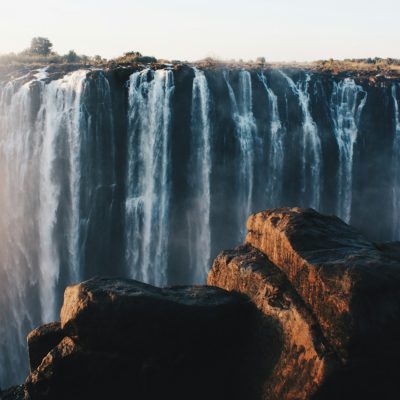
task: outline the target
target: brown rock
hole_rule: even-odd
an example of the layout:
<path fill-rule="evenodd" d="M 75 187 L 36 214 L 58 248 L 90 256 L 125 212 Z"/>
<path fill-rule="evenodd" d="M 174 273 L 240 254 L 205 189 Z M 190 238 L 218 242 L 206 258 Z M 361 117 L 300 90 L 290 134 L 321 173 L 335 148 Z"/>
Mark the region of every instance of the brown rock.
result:
<path fill-rule="evenodd" d="M 275 348 L 281 348 L 277 358 L 272 366 L 272 371 L 269 376 L 264 376 L 263 394 L 259 399 L 307 399 L 318 390 L 331 370 L 337 366 L 338 362 L 320 331 L 317 321 L 291 286 L 284 274 L 276 267 L 259 251 L 247 245 L 236 249 L 222 252 L 215 260 L 208 277 L 208 284 L 218 286 L 231 291 L 238 291 L 249 296 L 260 310 L 267 316 L 273 319 L 279 326 L 279 338 L 275 338 Z M 257 345 L 262 346 L 260 339 Z M 281 340 L 282 346 L 278 345 Z"/>
<path fill-rule="evenodd" d="M 287 208 L 269 210 L 250 216 L 247 225 L 248 231 L 246 242 L 263 252 L 278 267 L 285 273 L 293 287 L 310 308 L 317 319 L 324 335 L 340 357 L 345 362 L 352 358 L 361 357 L 365 358 L 372 357 L 380 359 L 391 355 L 400 335 L 400 262 L 387 252 L 381 251 L 354 229 L 336 217 L 324 216 L 310 209 Z"/>
<path fill-rule="evenodd" d="M 252 349 L 253 329 L 258 321 L 259 312 L 249 300 L 240 294 L 232 293 L 213 287 L 177 287 L 160 289 L 133 280 L 96 278 L 68 288 L 65 293 L 65 299 L 61 314 L 62 328 L 67 335 L 43 360 L 39 367 L 31 373 L 25 384 L 32 400 L 71 400 L 135 398 L 148 400 L 164 398 L 200 400 L 206 398 L 210 400 L 258 399 L 259 382 L 254 382 L 259 370 L 258 360 L 265 364 L 266 357 L 257 358 L 257 354 L 248 360 L 248 349 Z M 255 383 L 254 388 L 248 382 Z"/>
<path fill-rule="evenodd" d="M 41 363 L 43 358 L 50 352 L 50 350 L 57 346 L 65 336 L 63 331 L 59 322 L 54 322 L 42 326 L 31 331 L 28 335 L 27 339 L 29 356 L 30 366 L 31 371 L 35 370 Z"/>

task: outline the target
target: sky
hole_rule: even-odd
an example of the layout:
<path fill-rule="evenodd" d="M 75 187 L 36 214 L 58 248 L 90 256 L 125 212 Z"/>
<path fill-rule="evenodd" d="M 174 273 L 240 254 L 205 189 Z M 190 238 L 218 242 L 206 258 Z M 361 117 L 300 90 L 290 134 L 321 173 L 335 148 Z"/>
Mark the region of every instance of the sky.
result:
<path fill-rule="evenodd" d="M 175 59 L 193 61 L 210 56 L 228 60 L 233 59 L 251 60 L 263 55 L 268 61 L 308 61 L 332 58 L 336 59 L 374 57 L 387 57 L 400 58 L 400 0 L 380 0 L 377 4 L 363 0 L 200 0 L 196 1 L 184 0 L 26 0 L 0 0 L 0 53 L 18 52 L 28 47 L 33 36 L 48 37 L 54 45 L 54 50 L 62 55 L 72 49 L 79 53 L 91 56 L 99 54 L 107 58 L 115 57 L 129 51 L 139 51 L 143 54 L 171 60 Z"/>

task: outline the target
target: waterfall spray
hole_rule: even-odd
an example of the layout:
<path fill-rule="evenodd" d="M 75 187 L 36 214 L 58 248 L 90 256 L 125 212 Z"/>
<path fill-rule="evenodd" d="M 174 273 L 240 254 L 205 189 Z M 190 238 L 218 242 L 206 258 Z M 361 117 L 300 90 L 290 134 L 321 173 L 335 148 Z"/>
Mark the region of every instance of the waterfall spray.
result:
<path fill-rule="evenodd" d="M 393 208 L 393 221 L 392 240 L 400 240 L 400 112 L 399 107 L 398 94 L 400 91 L 399 84 L 393 84 L 391 89 L 394 107 L 394 124 L 395 130 L 393 144 L 392 166 L 393 172 L 392 200 Z"/>
<path fill-rule="evenodd" d="M 238 180 L 239 194 L 238 217 L 239 226 L 244 228 L 248 216 L 250 215 L 252 209 L 254 177 L 254 165 L 255 137 L 257 132 L 257 128 L 252 109 L 252 93 L 251 76 L 248 71 L 242 70 L 239 73 L 239 81 L 238 94 L 236 95 L 230 82 L 228 73 L 224 70 L 224 76 L 228 89 L 229 96 L 233 112 L 232 116 L 235 126 L 236 135 L 239 147 L 239 155 L 240 163 Z M 243 230 L 241 234 L 244 238 L 245 231 Z"/>
<path fill-rule="evenodd" d="M 145 70 L 131 75 L 129 82 L 129 112 L 128 157 L 126 189 L 127 193 L 125 217 L 127 227 L 126 238 L 126 258 L 131 277 L 147 282 L 158 285 L 166 284 L 167 278 L 169 208 L 170 196 L 169 168 L 171 108 L 171 100 L 174 88 L 173 72 L 169 70 Z"/>
<path fill-rule="evenodd" d="M 311 115 L 310 106 L 309 84 L 312 77 L 307 73 L 304 81 L 300 80 L 297 84 L 284 72 L 280 71 L 283 77 L 285 78 L 294 94 L 298 97 L 299 103 L 302 113 L 302 126 L 303 134 L 301 140 L 302 163 L 301 167 L 302 183 L 301 191 L 304 198 L 308 198 L 308 205 L 318 210 L 320 209 L 321 174 L 322 160 L 322 156 L 321 141 L 319 137 L 317 126 Z"/>
<path fill-rule="evenodd" d="M 282 179 L 284 163 L 284 145 L 283 141 L 285 133 L 280 118 L 278 108 L 278 98 L 268 85 L 265 75 L 261 72 L 258 75 L 259 79 L 266 91 L 269 102 L 269 114 L 271 119 L 270 128 L 270 142 L 268 154 L 268 180 L 266 188 L 267 200 L 268 207 L 276 207 L 280 206 L 283 179 Z"/>
<path fill-rule="evenodd" d="M 334 126 L 334 131 L 339 150 L 338 192 L 337 207 L 337 215 L 349 223 L 351 214 L 352 190 L 353 160 L 354 145 L 358 137 L 359 125 L 361 114 L 366 102 L 367 95 L 361 86 L 357 85 L 353 79 L 347 78 L 334 84 L 331 99 L 331 113 Z"/>
<path fill-rule="evenodd" d="M 212 163 L 211 156 L 211 132 L 210 109 L 210 94 L 205 73 L 194 67 L 194 75 L 192 93 L 192 105 L 191 118 L 192 140 L 191 148 L 189 177 L 192 202 L 188 215 L 189 235 L 189 264 L 192 271 L 194 282 L 205 281 L 209 268 L 211 245 L 210 218 L 211 195 L 210 180 Z"/>

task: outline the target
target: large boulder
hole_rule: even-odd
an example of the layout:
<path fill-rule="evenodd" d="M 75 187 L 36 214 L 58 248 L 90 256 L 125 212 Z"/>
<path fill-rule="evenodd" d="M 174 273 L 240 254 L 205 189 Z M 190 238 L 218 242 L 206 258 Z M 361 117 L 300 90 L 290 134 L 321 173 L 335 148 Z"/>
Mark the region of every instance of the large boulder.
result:
<path fill-rule="evenodd" d="M 283 346 L 272 373 L 264 383 L 265 399 L 370 399 L 377 398 L 388 399 L 396 392 L 400 376 L 398 339 L 400 335 L 400 249 L 399 243 L 373 244 L 357 231 L 336 217 L 322 215 L 311 209 L 285 208 L 269 210 L 251 216 L 248 221 L 246 245 L 235 250 L 221 253 L 216 259 L 208 278 L 208 283 L 229 290 L 238 291 L 249 296 L 266 317 L 273 318 L 281 328 Z"/>
<path fill-rule="evenodd" d="M 263 314 L 274 320 L 279 327 L 275 336 L 274 346 L 268 346 L 275 351 L 275 357 L 271 359 L 271 350 L 269 350 L 268 359 L 274 362 L 271 373 L 263 383 L 263 393 L 260 399 L 307 399 L 318 390 L 329 374 L 338 364 L 338 360 L 331 347 L 321 333 L 318 323 L 313 315 L 291 285 L 284 273 L 271 263 L 265 255 L 249 245 L 245 245 L 232 250 L 222 252 L 215 260 L 208 277 L 208 284 L 221 287 L 227 290 L 240 292 L 248 295 Z M 258 344 L 261 352 L 262 343 L 259 337 Z"/>
<path fill-rule="evenodd" d="M 317 319 L 324 335 L 344 362 L 354 356 L 381 356 L 385 351 L 389 355 L 393 350 L 393 344 L 400 335 L 400 262 L 388 251 L 381 251 L 378 246 L 370 242 L 359 232 L 336 217 L 322 215 L 311 209 L 287 208 L 268 210 L 251 216 L 248 221 L 246 242 L 266 254 L 270 261 L 285 273 L 294 288 L 310 308 Z"/>
<path fill-rule="evenodd" d="M 158 288 L 128 279 L 96 278 L 67 288 L 61 313 L 61 327 L 64 337 L 44 358 L 39 366 L 27 377 L 26 386 L 32 400 L 56 399 L 62 400 L 126 398 L 145 399 L 173 398 L 178 399 L 228 399 L 258 399 L 259 382 L 254 383 L 268 368 L 265 356 L 261 360 L 262 366 L 257 365 L 257 352 L 252 350 L 254 346 L 253 334 L 258 328 L 258 311 L 245 296 L 213 287 L 201 286 Z M 252 351 L 254 355 L 249 361 L 248 353 Z"/>

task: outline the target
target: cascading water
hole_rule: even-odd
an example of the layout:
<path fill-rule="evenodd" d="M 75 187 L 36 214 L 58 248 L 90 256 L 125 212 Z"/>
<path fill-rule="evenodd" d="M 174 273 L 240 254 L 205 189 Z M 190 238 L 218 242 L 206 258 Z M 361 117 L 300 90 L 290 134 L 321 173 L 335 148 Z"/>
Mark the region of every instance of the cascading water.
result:
<path fill-rule="evenodd" d="M 310 105 L 309 84 L 312 77 L 307 73 L 304 80 L 300 80 L 297 84 L 285 73 L 281 71 L 281 73 L 288 83 L 293 93 L 297 96 L 302 113 L 302 134 L 301 143 L 302 163 L 301 167 L 302 183 L 301 189 L 302 197 L 306 199 L 306 204 L 316 209 L 320 209 L 321 174 L 322 162 L 322 156 L 321 141 L 318 132 L 317 126 L 311 114 Z"/>
<path fill-rule="evenodd" d="M 393 84 L 391 90 L 394 108 L 394 126 L 395 128 L 393 144 L 392 164 L 393 172 L 392 196 L 393 212 L 393 219 L 392 240 L 400 240 L 400 115 L 398 95 L 400 91 L 400 87 L 399 84 Z"/>
<path fill-rule="evenodd" d="M 245 223 L 252 210 L 253 195 L 254 177 L 254 167 L 255 137 L 257 132 L 257 128 L 252 110 L 252 88 L 250 71 L 241 70 L 239 74 L 238 91 L 237 96 L 235 93 L 230 82 L 228 73 L 224 71 L 224 76 L 227 86 L 232 109 L 232 116 L 235 126 L 235 130 L 239 146 L 240 160 L 238 183 L 239 198 L 238 203 L 239 226 L 243 230 L 240 235 L 244 238 L 245 230 L 244 232 Z"/>
<path fill-rule="evenodd" d="M 71 219 L 69 233 L 67 238 L 69 254 L 71 258 L 70 264 L 71 280 L 75 281 L 79 280 L 79 256 L 78 252 L 79 244 L 79 188 L 80 184 L 79 145 L 79 138 L 81 114 L 81 96 L 86 75 L 86 71 L 79 71 L 43 86 L 42 95 L 42 104 L 37 117 L 37 129 L 42 135 L 39 171 L 40 175 L 39 190 L 38 228 L 39 232 L 39 257 L 40 275 L 39 286 L 42 315 L 42 320 L 49 322 L 55 319 L 58 313 L 55 293 L 60 271 L 60 257 L 56 242 L 57 214 L 60 202 L 61 180 L 57 173 L 57 162 L 61 135 L 65 135 L 70 147 L 70 169 Z"/>
<path fill-rule="evenodd" d="M 193 275 L 194 282 L 200 282 L 206 277 L 209 267 L 211 248 L 210 215 L 211 197 L 211 191 L 210 182 L 212 161 L 211 158 L 211 137 L 210 94 L 205 73 L 194 67 L 194 75 L 192 93 L 192 102 L 191 119 L 192 139 L 190 159 L 190 170 L 189 174 L 191 198 L 191 204 L 188 211 L 189 251 L 189 265 Z"/>
<path fill-rule="evenodd" d="M 169 161 L 170 147 L 171 99 L 174 88 L 173 72 L 168 70 L 145 71 L 132 73 L 129 82 L 129 111 L 128 142 L 128 159 L 126 189 L 127 195 L 125 211 L 126 228 L 126 255 L 128 267 L 133 278 L 158 285 L 164 285 L 167 281 L 168 230 L 170 191 Z"/>
<path fill-rule="evenodd" d="M 267 199 L 267 203 L 269 207 L 279 207 L 282 196 L 282 191 L 284 159 L 284 143 L 283 141 L 285 132 L 280 119 L 278 107 L 278 98 L 268 85 L 264 73 L 260 72 L 258 76 L 267 94 L 269 102 L 269 107 L 268 111 L 271 119 L 270 126 L 270 136 L 268 156 L 268 173 L 266 189 Z"/>
<path fill-rule="evenodd" d="M 25 333 L 29 327 L 39 319 L 40 307 L 38 313 L 32 315 L 26 305 L 30 301 L 38 307 L 40 303 L 36 292 L 35 298 L 30 298 L 31 294 L 26 290 L 38 285 L 37 256 L 37 250 L 34 254 L 37 243 L 36 216 L 33 211 L 37 205 L 37 196 L 33 196 L 35 192 L 33 181 L 37 181 L 38 164 L 35 159 L 38 147 L 39 137 L 34 134 L 34 119 L 32 115 L 32 102 L 29 83 L 19 87 L 19 82 L 12 81 L 2 87 L 0 94 L 0 120 L 1 132 L 0 145 L 1 153 L 0 170 L 2 174 L 2 186 L 0 193 L 3 212 L 0 214 L 1 234 L 0 249 L 1 259 L 0 280 L 1 284 L 0 299 L 1 303 L 0 312 L 0 372 L 1 382 L 13 382 L 14 377 L 22 370 L 26 361 L 24 354 Z M 32 201 L 28 204 L 23 201 L 24 196 L 30 197 Z M 25 221 L 28 216 L 30 221 Z"/>
<path fill-rule="evenodd" d="M 310 206 L 328 213 L 336 213 L 360 227 L 376 241 L 400 238 L 400 140 L 399 83 L 389 82 L 372 88 L 369 83 L 301 71 L 200 69 L 185 66 L 157 70 L 121 68 L 108 70 L 82 70 L 63 75 L 40 70 L 0 84 L 0 170 L 2 174 L 0 226 L 0 387 L 23 381 L 27 368 L 25 338 L 30 329 L 44 322 L 56 319 L 65 285 L 100 274 L 127 276 L 158 285 L 203 283 L 212 259 L 221 249 L 235 246 L 244 236 L 245 221 L 250 213 L 266 207 L 292 205 Z M 394 104 L 387 122 L 387 104 Z"/>
<path fill-rule="evenodd" d="M 87 71 L 79 71 L 47 84 L 45 71 L 41 71 L 31 80 L 18 88 L 18 81 L 11 82 L 2 88 L 0 104 L 1 156 L 0 162 L 3 173 L 3 189 L 0 194 L 1 202 L 7 211 L 0 219 L 3 246 L 1 250 L 2 268 L 0 272 L 4 286 L 0 306 L 1 320 L 6 322 L 3 326 L 4 331 L 0 333 L 0 376 L 5 380 L 13 378 L 26 368 L 26 357 L 22 351 L 25 346 L 25 335 L 31 327 L 39 322 L 49 322 L 57 318 L 59 292 L 58 287 L 61 263 L 58 242 L 57 222 L 60 203 L 60 189 L 62 182 L 56 161 L 59 157 L 61 136 L 66 136 L 71 149 L 71 211 L 72 217 L 66 240 L 66 244 L 71 257 L 69 271 L 69 281 L 80 280 L 79 267 L 74 256 L 77 250 L 76 231 L 79 217 L 76 193 L 79 189 L 76 144 L 80 129 L 80 99 Z M 35 115 L 35 100 L 41 104 Z"/>
<path fill-rule="evenodd" d="M 331 100 L 331 109 L 332 119 L 334 126 L 334 131 L 339 150 L 338 192 L 337 205 L 337 215 L 342 218 L 347 222 L 350 222 L 351 212 L 352 191 L 353 159 L 354 145 L 357 139 L 361 114 L 367 99 L 367 95 L 361 86 L 357 85 L 353 79 L 347 78 L 339 82 L 334 82 Z"/>

